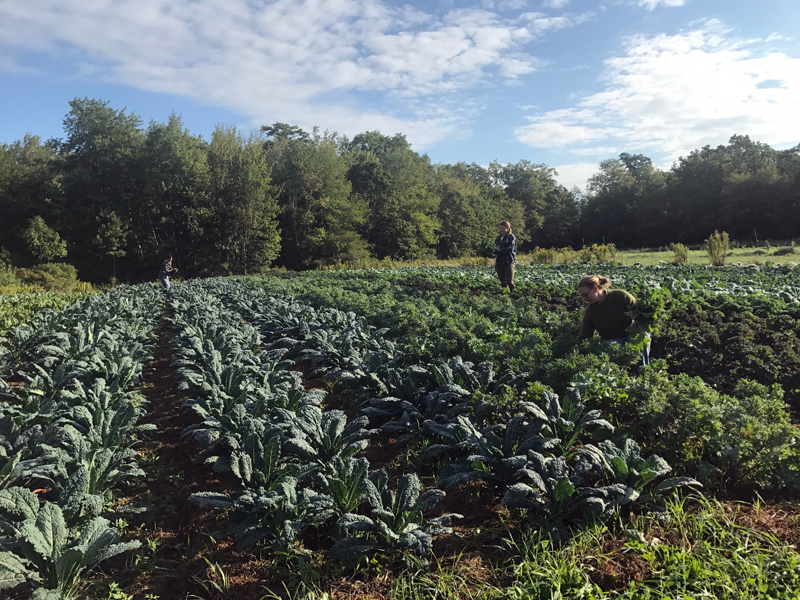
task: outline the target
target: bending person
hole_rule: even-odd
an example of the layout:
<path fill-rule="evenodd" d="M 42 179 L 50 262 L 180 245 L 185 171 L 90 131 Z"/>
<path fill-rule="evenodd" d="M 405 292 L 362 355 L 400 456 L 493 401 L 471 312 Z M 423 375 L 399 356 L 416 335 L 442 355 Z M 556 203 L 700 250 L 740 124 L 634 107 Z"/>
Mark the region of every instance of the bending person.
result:
<path fill-rule="evenodd" d="M 611 344 L 624 345 L 631 342 L 626 329 L 634 322 L 628 308 L 637 301 L 629 292 L 619 289 L 610 289 L 610 280 L 604 276 L 591 275 L 583 278 L 578 284 L 578 292 L 588 305 L 585 312 L 578 336 L 578 341 L 591 338 L 596 330 L 602 339 Z M 648 339 L 641 356 L 640 365 L 649 365 L 649 358 L 650 340 Z"/>

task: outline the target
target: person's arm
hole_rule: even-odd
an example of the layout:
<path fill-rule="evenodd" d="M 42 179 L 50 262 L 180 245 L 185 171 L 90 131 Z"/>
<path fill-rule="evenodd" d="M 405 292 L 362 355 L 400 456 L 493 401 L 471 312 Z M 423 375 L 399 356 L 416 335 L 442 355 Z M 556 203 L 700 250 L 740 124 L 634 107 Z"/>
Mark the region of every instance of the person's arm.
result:
<path fill-rule="evenodd" d="M 589 316 L 589 311 L 587 307 L 582 321 L 577 339 L 579 341 L 590 338 L 593 336 L 595 329 L 594 325 L 591 320 Z"/>
<path fill-rule="evenodd" d="M 511 255 L 513 251 L 515 253 L 516 244 L 516 240 L 513 236 L 509 235 L 510 236 L 501 236 L 497 238 L 496 243 L 496 247 L 495 252 L 499 255 L 504 255 L 506 254 Z"/>

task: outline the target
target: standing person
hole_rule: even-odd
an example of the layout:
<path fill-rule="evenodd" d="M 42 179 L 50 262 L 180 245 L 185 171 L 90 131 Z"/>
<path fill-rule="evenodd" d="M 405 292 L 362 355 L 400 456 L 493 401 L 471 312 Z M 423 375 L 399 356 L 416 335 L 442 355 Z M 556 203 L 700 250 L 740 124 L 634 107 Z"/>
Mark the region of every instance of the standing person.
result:
<path fill-rule="evenodd" d="M 158 277 L 162 284 L 163 288 L 162 292 L 166 293 L 170 291 L 170 287 L 169 274 L 173 272 L 177 272 L 178 269 L 172 267 L 172 262 L 173 258 L 172 255 L 168 255 L 167 259 L 163 261 L 161 268 L 159 272 Z"/>
<path fill-rule="evenodd" d="M 511 226 L 508 221 L 503 221 L 498 225 L 499 233 L 496 239 L 494 251 L 495 257 L 495 268 L 499 278 L 502 287 L 508 287 L 511 292 L 515 289 L 514 278 L 517 247 L 517 242 L 515 236 L 513 235 Z"/>
<path fill-rule="evenodd" d="M 627 327 L 633 323 L 633 319 L 627 309 L 637 301 L 629 292 L 619 289 L 610 289 L 610 279 L 604 276 L 590 275 L 580 280 L 577 287 L 579 293 L 588 305 L 585 312 L 578 336 L 578 341 L 591 338 L 596 330 L 601 338 L 611 344 L 624 345 L 631 342 L 627 332 Z M 643 349 L 640 364 L 645 365 L 649 364 L 650 339 Z"/>

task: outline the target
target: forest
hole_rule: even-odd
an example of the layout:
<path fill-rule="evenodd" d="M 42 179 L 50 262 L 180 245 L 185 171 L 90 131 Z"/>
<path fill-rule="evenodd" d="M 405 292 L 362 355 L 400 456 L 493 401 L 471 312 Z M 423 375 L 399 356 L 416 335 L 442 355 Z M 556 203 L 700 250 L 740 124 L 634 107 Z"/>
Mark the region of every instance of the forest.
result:
<path fill-rule="evenodd" d="M 800 146 L 781 151 L 742 135 L 732 135 L 727 145 L 696 149 L 664 171 L 644 155 L 624 153 L 601 162 L 584 191 L 559 185 L 553 168 L 524 159 L 510 164 L 433 164 L 428 156 L 414 151 L 403 133 L 388 136 L 374 130 L 349 137 L 276 122 L 247 133 L 219 124 L 208 140 L 187 131 L 178 115 L 145 126 L 135 113 L 115 109 L 99 99 L 73 99 L 64 121 L 64 139 L 43 140 L 35 134 L 0 146 L 0 264 L 22 268 L 62 260 L 76 267 L 82 280 L 98 283 L 114 279 L 133 282 L 154 278 L 162 259 L 171 252 L 185 277 L 257 273 L 270 266 L 301 270 L 336 264 L 352 264 L 371 257 L 407 260 L 480 255 L 496 233 L 497 221 L 510 220 L 523 252 L 539 247 L 579 247 L 596 243 L 613 243 L 621 248 L 664 246 L 672 243 L 699 244 L 715 230 L 728 232 L 734 241 L 787 240 L 800 232 Z"/>

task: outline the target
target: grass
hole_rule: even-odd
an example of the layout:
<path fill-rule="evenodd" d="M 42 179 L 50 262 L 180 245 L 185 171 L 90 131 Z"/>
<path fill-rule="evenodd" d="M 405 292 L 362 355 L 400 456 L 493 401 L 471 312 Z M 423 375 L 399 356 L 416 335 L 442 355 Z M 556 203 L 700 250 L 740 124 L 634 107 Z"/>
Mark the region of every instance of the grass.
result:
<path fill-rule="evenodd" d="M 631 516 L 615 533 L 604 527 L 589 527 L 560 548 L 554 548 L 549 541 L 530 531 L 509 542 L 521 560 L 514 565 L 515 582 L 505 594 L 505 598 L 592 598 L 647 599 L 712 598 L 720 600 L 747 600 L 757 598 L 800 599 L 800 557 L 794 548 L 771 533 L 741 524 L 744 517 L 738 510 L 746 505 L 726 504 L 700 497 L 690 501 L 674 499 L 668 505 L 669 521 L 663 525 L 649 515 Z"/>
<path fill-rule="evenodd" d="M 791 262 L 800 263 L 800 250 L 795 254 L 773 255 L 777 248 L 767 249 L 763 248 L 750 247 L 730 249 L 725 264 L 740 262 L 744 264 L 755 264 L 761 266 L 769 261 L 778 264 L 782 264 Z M 631 265 L 637 262 L 647 266 L 657 265 L 662 261 L 668 263 L 673 261 L 673 252 L 669 250 L 663 251 L 641 250 L 620 250 L 616 261 L 626 264 Z M 688 260 L 689 264 L 708 265 L 710 261 L 705 250 L 690 250 Z"/>
<path fill-rule="evenodd" d="M 800 599 L 800 556 L 786 538 L 797 524 L 782 517 L 784 509 L 756 504 L 724 503 L 697 495 L 682 499 L 675 495 L 666 505 L 668 518 L 660 521 L 650 514 L 622 515 L 611 525 L 589 525 L 559 547 L 520 515 L 509 525 L 503 538 L 497 542 L 506 557 L 495 564 L 477 561 L 474 554 L 432 557 L 430 562 L 407 556 L 402 570 L 371 568 L 371 560 L 365 557 L 366 565 L 356 569 L 363 583 L 356 594 L 337 585 L 343 573 L 325 575 L 330 566 L 313 569 L 295 568 L 282 594 L 266 594 L 264 598 L 314 599 L 386 597 L 401 600 L 607 600 L 712 598 L 717 600 Z M 798 506 L 789 508 L 797 514 Z"/>
<path fill-rule="evenodd" d="M 472 257 L 462 257 L 444 260 L 427 258 L 410 261 L 397 261 L 390 259 L 367 259 L 353 265 L 339 265 L 323 267 L 325 269 L 345 269 L 390 268 L 424 266 L 493 266 L 494 262 L 492 258 Z M 746 247 L 730 249 L 728 253 L 726 264 L 738 263 L 764 265 L 769 261 L 775 264 L 800 263 L 800 249 L 795 249 L 795 253 L 775 254 L 781 248 Z M 648 266 L 657 265 L 661 262 L 670 263 L 674 260 L 674 253 L 670 250 L 638 249 L 640 250 L 617 250 L 615 260 L 620 263 L 630 265 L 638 263 Z M 688 250 L 688 264 L 706 265 L 711 264 L 706 250 Z M 521 265 L 532 265 L 532 254 L 518 254 L 517 263 Z"/>

